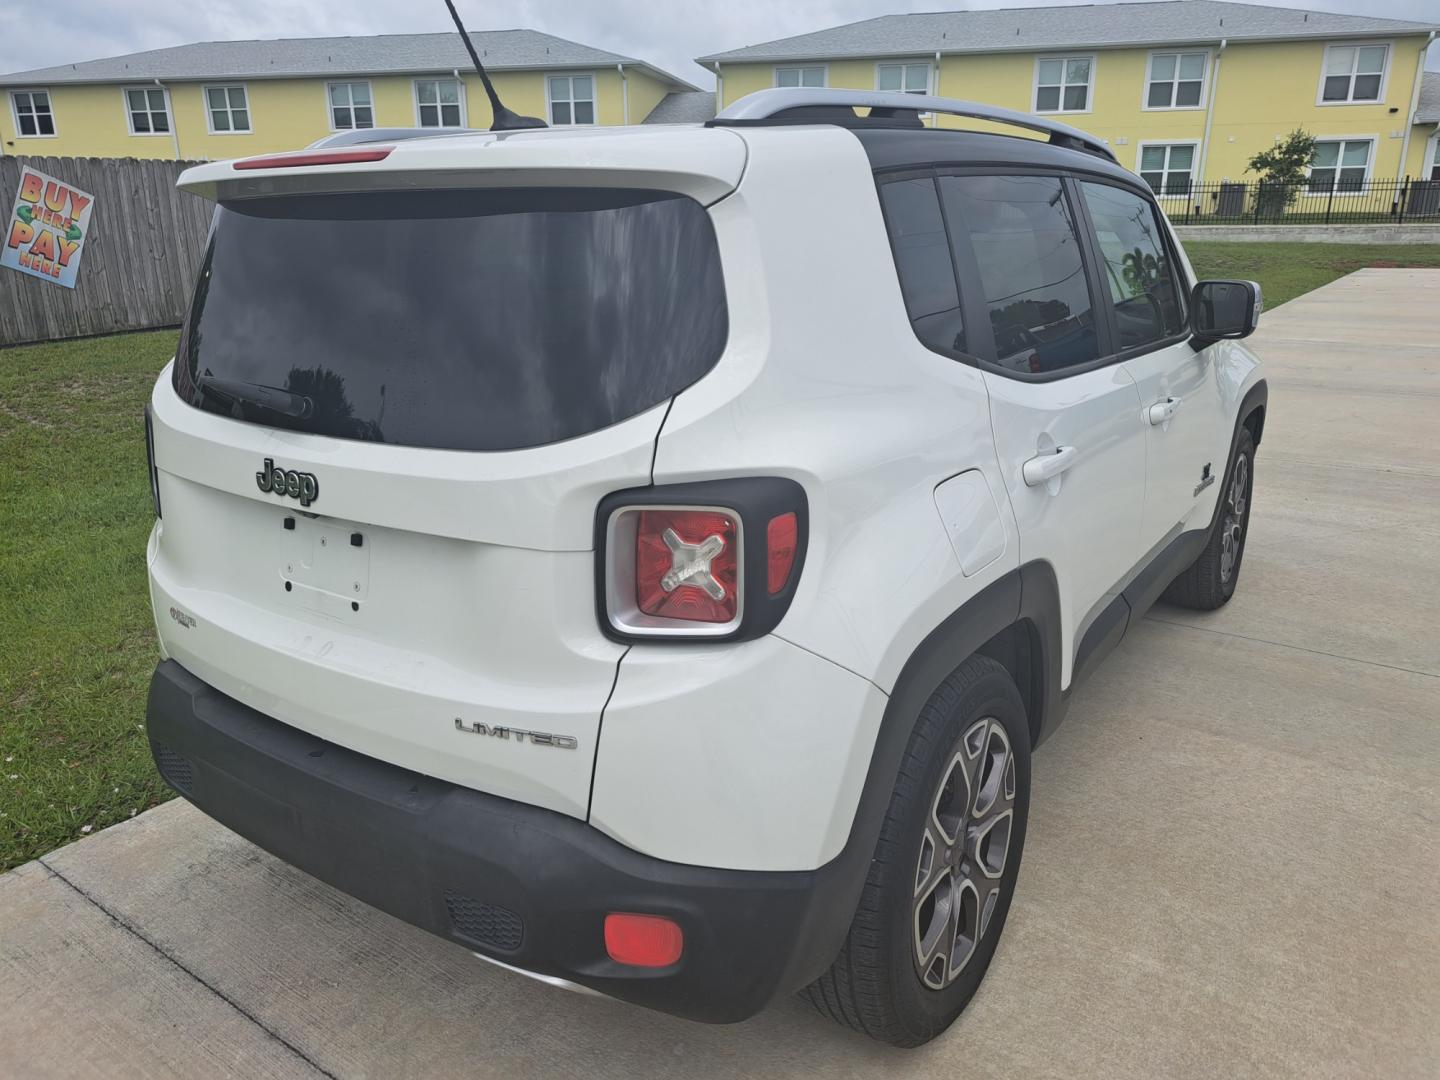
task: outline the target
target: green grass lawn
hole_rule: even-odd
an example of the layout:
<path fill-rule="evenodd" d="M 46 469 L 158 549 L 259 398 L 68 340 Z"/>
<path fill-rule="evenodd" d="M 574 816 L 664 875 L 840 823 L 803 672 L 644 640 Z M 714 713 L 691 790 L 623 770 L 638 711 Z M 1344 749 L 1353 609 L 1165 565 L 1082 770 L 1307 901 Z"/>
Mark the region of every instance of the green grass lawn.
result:
<path fill-rule="evenodd" d="M 152 768 L 142 724 L 147 681 L 157 658 L 146 583 L 144 549 L 153 514 L 146 471 L 142 412 L 155 378 L 174 350 L 176 333 L 166 331 L 0 350 L 0 665 L 0 869 L 12 866 L 154 805 L 169 794 Z"/>
<path fill-rule="evenodd" d="M 1200 278 L 1244 278 L 1258 281 L 1262 287 L 1266 309 L 1271 308 L 1363 267 L 1440 267 L 1440 245 L 1364 245 L 1300 243 L 1234 243 L 1193 241 L 1185 243 L 1185 249 Z"/>
<path fill-rule="evenodd" d="M 142 410 L 155 378 L 173 351 L 176 334 L 165 331 L 0 350 L 0 685 L 0 869 L 8 868 L 148 808 L 170 796 L 151 766 L 142 723 L 147 681 L 157 659 L 145 578 L 144 549 L 153 514 L 145 467 Z M 1362 266 L 1440 266 L 1440 247 L 1193 243 L 1186 247 L 1201 276 L 1253 278 L 1261 282 L 1270 308 Z"/>

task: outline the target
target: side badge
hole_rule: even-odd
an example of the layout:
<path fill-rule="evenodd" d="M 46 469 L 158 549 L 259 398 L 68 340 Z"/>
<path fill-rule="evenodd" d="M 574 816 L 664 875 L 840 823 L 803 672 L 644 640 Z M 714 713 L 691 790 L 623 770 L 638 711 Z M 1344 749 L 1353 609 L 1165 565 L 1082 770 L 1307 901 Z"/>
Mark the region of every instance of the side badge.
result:
<path fill-rule="evenodd" d="M 548 746 L 563 749 L 577 749 L 579 740 L 571 736 L 532 731 L 504 726 L 491 726 L 481 722 L 466 723 L 462 718 L 456 717 L 454 721 L 455 729 L 459 731 L 489 736 L 522 743 L 527 741 L 534 745 Z"/>
<path fill-rule="evenodd" d="M 1194 488 L 1193 495 L 1197 496 L 1205 489 L 1213 484 L 1215 479 L 1212 470 L 1211 463 L 1207 462 L 1203 468 L 1202 473 L 1202 478 L 1199 484 Z"/>

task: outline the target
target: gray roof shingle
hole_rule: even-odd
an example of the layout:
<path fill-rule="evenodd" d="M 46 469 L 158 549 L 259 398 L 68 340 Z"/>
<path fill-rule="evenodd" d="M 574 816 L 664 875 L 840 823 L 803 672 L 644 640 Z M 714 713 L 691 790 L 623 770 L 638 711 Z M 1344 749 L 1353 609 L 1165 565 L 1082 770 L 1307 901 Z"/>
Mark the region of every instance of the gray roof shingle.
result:
<path fill-rule="evenodd" d="M 1382 34 L 1423 33 L 1440 27 L 1440 23 L 1425 23 L 1209 0 L 1163 0 L 1151 2 L 886 15 L 858 22 L 701 57 L 700 62 L 780 61 L 879 56 L 928 56 L 936 53 L 968 53 L 1216 41 L 1222 38 L 1234 41 Z"/>
<path fill-rule="evenodd" d="M 714 91 L 673 91 L 663 98 L 642 122 L 646 124 L 671 124 L 704 123 L 716 115 L 716 96 Z"/>
<path fill-rule="evenodd" d="M 458 33 L 430 33 L 422 34 L 203 42 L 3 75 L 0 85 L 86 83 L 160 80 L 175 81 L 218 79 L 370 75 L 467 70 L 472 65 Z M 693 89 L 693 85 L 645 62 L 528 29 L 471 32 L 470 36 L 489 70 L 607 67 L 620 63 L 645 68 L 676 87 Z"/>
<path fill-rule="evenodd" d="M 1419 123 L 1440 123 L 1440 72 L 1425 72 L 1423 76 L 1415 120 Z"/>

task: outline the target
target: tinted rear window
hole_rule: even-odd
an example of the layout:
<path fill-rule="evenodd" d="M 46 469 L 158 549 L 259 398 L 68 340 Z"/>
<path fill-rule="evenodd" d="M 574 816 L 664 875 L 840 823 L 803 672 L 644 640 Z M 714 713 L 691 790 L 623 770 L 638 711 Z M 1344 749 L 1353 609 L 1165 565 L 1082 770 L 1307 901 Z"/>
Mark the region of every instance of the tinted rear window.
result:
<path fill-rule="evenodd" d="M 727 313 L 719 255 L 709 215 L 697 202 L 671 193 L 603 189 L 510 190 L 506 189 L 283 196 L 229 203 L 218 207 L 175 372 L 176 391 L 193 405 L 251 421 L 329 436 L 444 449 L 503 450 L 545 444 L 591 432 L 646 410 L 690 385 L 713 366 L 726 343 Z M 282 415 L 197 386 L 199 375 L 281 389 L 310 399 L 304 418 Z"/>
<path fill-rule="evenodd" d="M 1049 372 L 1094 361 L 1099 355 L 1096 325 L 1076 225 L 1059 178 L 1039 175 L 987 176 L 942 176 L 939 185 L 951 226 L 969 239 L 978 268 L 994 339 L 995 359 L 1002 368 L 1031 373 Z"/>

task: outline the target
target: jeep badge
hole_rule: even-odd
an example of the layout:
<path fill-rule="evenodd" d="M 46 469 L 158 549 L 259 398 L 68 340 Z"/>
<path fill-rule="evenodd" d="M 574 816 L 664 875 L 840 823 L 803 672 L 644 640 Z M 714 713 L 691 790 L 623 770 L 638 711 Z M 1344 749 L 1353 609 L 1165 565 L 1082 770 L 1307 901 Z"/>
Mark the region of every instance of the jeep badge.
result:
<path fill-rule="evenodd" d="M 302 506 L 308 506 L 318 498 L 318 482 L 314 474 L 283 469 L 274 465 L 273 460 L 267 457 L 264 462 L 263 468 L 255 474 L 258 490 L 298 499 Z"/>

